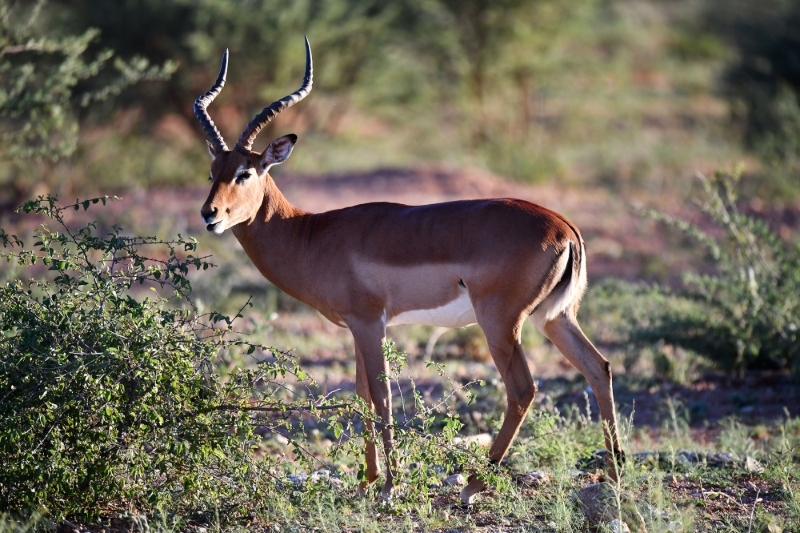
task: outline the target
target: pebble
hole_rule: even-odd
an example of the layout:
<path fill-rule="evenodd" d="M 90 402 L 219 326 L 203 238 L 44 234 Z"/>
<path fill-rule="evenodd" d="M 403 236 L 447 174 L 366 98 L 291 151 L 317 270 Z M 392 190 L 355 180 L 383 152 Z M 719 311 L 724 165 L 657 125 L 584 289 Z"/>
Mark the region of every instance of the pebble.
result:
<path fill-rule="evenodd" d="M 467 482 L 463 475 L 459 473 L 460 474 L 453 474 L 445 478 L 443 481 L 444 484 L 450 486 L 464 486 Z"/>
<path fill-rule="evenodd" d="M 538 471 L 534 471 L 521 476 L 517 479 L 517 483 L 526 486 L 538 486 L 543 484 L 549 482 L 551 478 L 546 472 Z"/>
<path fill-rule="evenodd" d="M 757 473 L 761 474 L 764 470 L 764 467 L 755 459 L 749 456 L 746 456 L 744 464 L 745 468 L 748 472 Z"/>
<path fill-rule="evenodd" d="M 490 434 L 486 433 L 482 433 L 480 434 L 463 437 L 457 437 L 453 438 L 453 444 L 462 444 L 469 445 L 474 442 L 480 446 L 491 446 L 492 442 L 492 438 Z"/>
<path fill-rule="evenodd" d="M 626 523 L 618 519 L 613 519 L 609 524 L 609 528 L 612 533 L 630 533 L 630 529 Z"/>
<path fill-rule="evenodd" d="M 604 524 L 608 526 L 621 515 L 624 523 L 636 525 L 635 529 L 642 529 L 645 523 L 644 519 L 639 511 L 633 498 L 624 493 L 618 494 L 616 489 L 611 483 L 594 483 L 582 488 L 574 494 L 573 499 L 577 502 L 591 528 L 598 528 Z M 617 509 L 618 501 L 621 508 Z M 626 530 L 618 529 L 620 533 Z"/>

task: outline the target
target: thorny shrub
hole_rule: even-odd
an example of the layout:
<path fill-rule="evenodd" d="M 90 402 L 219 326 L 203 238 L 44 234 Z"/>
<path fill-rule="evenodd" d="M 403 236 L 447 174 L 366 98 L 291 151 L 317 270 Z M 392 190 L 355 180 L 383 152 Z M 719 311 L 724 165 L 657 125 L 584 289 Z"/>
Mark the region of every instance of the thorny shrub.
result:
<path fill-rule="evenodd" d="M 0 443 L 0 510 L 21 512 L 44 508 L 54 516 L 95 514 L 109 504 L 135 509 L 174 508 L 200 513 L 239 507 L 269 491 L 268 463 L 254 463 L 243 443 L 253 436 L 253 424 L 248 411 L 257 388 L 264 392 L 294 368 L 291 359 L 275 351 L 252 367 L 222 378 L 213 365 L 220 351 L 264 352 L 263 348 L 244 342 L 230 333 L 231 318 L 217 314 L 197 315 L 187 297 L 190 286 L 186 278 L 190 267 L 208 269 L 206 258 L 194 256 L 196 241 L 179 237 L 172 241 L 123 236 L 118 226 L 102 238 L 92 222 L 74 232 L 65 221 L 65 212 L 107 200 L 98 198 L 60 207 L 52 196 L 24 204 L 21 211 L 42 216 L 48 221 L 36 231 L 34 247 L 26 248 L 18 237 L 0 230 L 5 259 L 32 270 L 38 277 L 8 282 L 0 288 Z M 141 284 L 172 290 L 173 296 L 132 297 L 132 287 Z M 292 408 L 292 403 L 280 401 L 271 406 L 275 409 Z M 144 253 L 156 248 L 155 257 Z"/>
<path fill-rule="evenodd" d="M 708 274 L 686 273 L 681 288 L 672 290 L 662 287 L 647 291 L 663 304 L 651 309 L 645 323 L 640 322 L 632 334 L 633 339 L 640 342 L 660 341 L 698 353 L 723 368 L 739 371 L 752 368 L 792 369 L 800 372 L 800 345 L 798 338 L 800 323 L 800 249 L 796 243 L 783 240 L 762 220 L 741 212 L 737 205 L 736 185 L 741 174 L 740 167 L 732 172 L 719 172 L 711 179 L 699 176 L 705 195 L 701 207 L 722 230 L 721 237 L 716 237 L 695 225 L 652 209 L 641 209 L 642 213 L 684 233 L 707 250 L 716 268 L 716 272 Z"/>

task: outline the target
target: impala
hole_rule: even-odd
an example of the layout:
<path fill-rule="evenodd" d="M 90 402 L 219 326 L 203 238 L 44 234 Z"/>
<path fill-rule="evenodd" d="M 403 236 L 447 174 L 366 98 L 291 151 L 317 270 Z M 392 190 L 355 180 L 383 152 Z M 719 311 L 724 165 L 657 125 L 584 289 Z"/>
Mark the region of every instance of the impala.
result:
<path fill-rule="evenodd" d="M 297 91 L 263 109 L 246 127 L 233 149 L 229 150 L 206 110 L 226 82 L 228 53 L 226 49 L 215 85 L 194 102 L 194 112 L 209 138 L 211 192 L 200 212 L 209 232 L 220 234 L 230 229 L 261 274 L 284 292 L 314 308 L 332 322 L 351 331 L 355 342 L 357 394 L 376 411 L 386 458 L 386 479 L 379 497 L 389 498 L 393 484 L 391 394 L 389 382 L 378 377 L 389 372 L 382 348 L 387 326 L 407 324 L 460 327 L 478 323 L 484 332 L 493 359 L 506 387 L 507 407 L 503 424 L 489 451 L 489 462 L 498 463 L 505 455 L 531 405 L 537 390 L 519 340 L 523 321 L 529 317 L 535 325 L 587 379 L 597 399 L 604 427 L 605 443 L 613 459 L 622 457 L 617 431 L 610 364 L 583 334 L 575 317 L 587 283 L 585 246 L 578 229 L 563 216 L 527 201 L 512 199 L 467 200 L 420 206 L 389 203 L 369 203 L 317 214 L 308 213 L 290 204 L 269 175 L 269 168 L 287 160 L 298 137 L 292 134 L 273 140 L 261 154 L 251 150 L 258 132 L 279 113 L 303 99 L 312 88 L 312 56 L 307 38 L 304 82 Z M 380 474 L 374 438 L 366 438 L 366 479 L 359 484 L 360 495 Z M 467 504 L 487 485 L 473 473 L 459 497 Z M 615 478 L 617 465 L 611 459 L 610 473 Z M 368 423 L 367 431 L 374 435 L 374 426 Z"/>

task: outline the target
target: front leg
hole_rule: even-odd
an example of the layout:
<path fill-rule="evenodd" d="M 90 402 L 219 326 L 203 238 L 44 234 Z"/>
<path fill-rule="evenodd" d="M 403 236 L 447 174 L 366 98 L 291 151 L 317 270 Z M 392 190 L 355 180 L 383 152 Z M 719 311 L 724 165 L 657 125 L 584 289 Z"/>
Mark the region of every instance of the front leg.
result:
<path fill-rule="evenodd" d="M 349 319 L 347 323 L 353 335 L 357 353 L 361 356 L 358 362 L 364 367 L 357 367 L 357 388 L 360 374 L 364 375 L 371 400 L 376 413 L 378 426 L 381 430 L 382 437 L 386 459 L 386 480 L 380 495 L 381 499 L 389 499 L 392 491 L 395 465 L 393 454 L 393 440 L 391 391 L 389 382 L 386 378 L 380 379 L 381 375 L 388 376 L 389 372 L 388 364 L 383 354 L 382 346 L 385 336 L 385 326 L 382 320 Z M 375 458 L 374 471 L 370 467 L 370 443 L 367 442 L 367 481 L 371 483 L 370 474 L 378 475 L 377 461 Z M 374 442 L 371 447 L 374 451 Z"/>
<path fill-rule="evenodd" d="M 380 470 L 377 459 L 377 449 L 375 443 L 375 431 L 371 418 L 366 417 L 364 421 L 366 427 L 364 432 L 365 444 L 366 466 L 365 479 L 360 482 L 357 491 L 357 495 L 361 496 L 365 495 L 367 487 L 377 480 L 380 474 Z M 356 357 L 356 392 L 365 402 L 368 409 L 373 409 L 373 405 L 369 388 L 369 384 L 366 371 L 363 354 L 356 343 L 355 349 Z"/>

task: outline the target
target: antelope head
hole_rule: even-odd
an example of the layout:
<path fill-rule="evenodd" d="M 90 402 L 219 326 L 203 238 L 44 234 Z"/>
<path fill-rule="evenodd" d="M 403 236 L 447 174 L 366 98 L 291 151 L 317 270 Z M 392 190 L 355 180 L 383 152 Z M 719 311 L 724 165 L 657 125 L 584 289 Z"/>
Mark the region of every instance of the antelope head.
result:
<path fill-rule="evenodd" d="M 219 235 L 232 226 L 253 220 L 261 206 L 272 182 L 268 174 L 269 168 L 286 160 L 289 156 L 297 139 L 297 135 L 291 134 L 273 140 L 262 153 L 251 151 L 252 145 L 260 130 L 278 114 L 303 99 L 312 89 L 312 59 L 309 42 L 306 38 L 306 66 L 303 84 L 297 91 L 271 104 L 255 116 L 242 133 L 233 149 L 229 151 L 221 134 L 207 112 L 207 107 L 221 91 L 226 81 L 228 58 L 228 50 L 224 53 L 218 77 L 212 88 L 194 102 L 194 112 L 209 138 L 207 142 L 212 161 L 209 178 L 212 182 L 210 194 L 201 209 L 201 215 L 209 231 Z"/>

